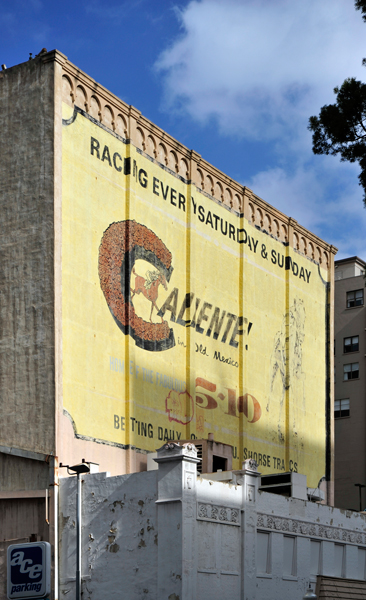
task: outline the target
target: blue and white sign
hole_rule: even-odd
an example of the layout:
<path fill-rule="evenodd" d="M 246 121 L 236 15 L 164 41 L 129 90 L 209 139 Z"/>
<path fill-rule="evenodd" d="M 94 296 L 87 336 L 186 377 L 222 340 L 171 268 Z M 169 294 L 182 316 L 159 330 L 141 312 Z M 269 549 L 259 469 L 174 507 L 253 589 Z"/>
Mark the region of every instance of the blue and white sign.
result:
<path fill-rule="evenodd" d="M 47 542 L 34 542 L 36 543 L 14 544 L 9 546 L 7 552 L 7 595 L 9 599 L 43 598 L 51 593 L 51 545 Z"/>

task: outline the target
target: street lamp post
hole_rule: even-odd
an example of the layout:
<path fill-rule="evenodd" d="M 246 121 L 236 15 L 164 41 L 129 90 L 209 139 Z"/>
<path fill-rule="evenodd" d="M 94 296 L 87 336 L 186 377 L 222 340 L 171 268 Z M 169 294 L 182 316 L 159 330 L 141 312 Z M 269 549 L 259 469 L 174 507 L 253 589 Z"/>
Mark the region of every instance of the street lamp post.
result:
<path fill-rule="evenodd" d="M 82 463 L 72 466 L 60 464 L 59 466 L 67 469 L 68 474 L 77 476 L 76 508 L 77 508 L 76 515 L 76 600 L 81 600 L 81 523 L 82 519 L 81 508 L 81 482 L 80 475 L 85 474 L 90 472 L 90 464 L 86 462 L 82 458 Z"/>

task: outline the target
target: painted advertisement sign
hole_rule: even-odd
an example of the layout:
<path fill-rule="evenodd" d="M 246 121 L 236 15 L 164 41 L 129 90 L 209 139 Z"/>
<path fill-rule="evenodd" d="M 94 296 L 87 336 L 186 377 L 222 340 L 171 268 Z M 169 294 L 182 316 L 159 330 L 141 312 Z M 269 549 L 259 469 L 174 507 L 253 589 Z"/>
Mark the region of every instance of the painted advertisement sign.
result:
<path fill-rule="evenodd" d="M 325 442 L 327 285 L 318 265 L 258 228 L 165 167 L 79 111 L 70 119 L 70 109 L 65 106 L 63 141 L 62 255 L 63 375 L 64 408 L 72 417 L 78 435 L 114 444 L 154 451 L 166 439 L 206 438 L 213 431 L 216 440 L 233 445 L 233 468 L 239 468 L 243 459 L 253 456 L 263 473 L 290 469 L 311 475 L 309 483 L 315 485 L 325 471 Z"/>

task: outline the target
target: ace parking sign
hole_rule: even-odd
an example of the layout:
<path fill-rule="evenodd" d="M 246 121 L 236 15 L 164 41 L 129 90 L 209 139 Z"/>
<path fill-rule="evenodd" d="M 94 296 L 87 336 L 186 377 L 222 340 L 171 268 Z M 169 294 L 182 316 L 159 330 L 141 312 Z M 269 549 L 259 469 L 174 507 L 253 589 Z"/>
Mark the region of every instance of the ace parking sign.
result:
<path fill-rule="evenodd" d="M 51 590 L 51 548 L 49 542 L 38 542 L 34 543 L 18 544 L 9 545 L 7 553 L 7 595 L 10 600 L 26 598 L 43 598 L 49 594 Z"/>

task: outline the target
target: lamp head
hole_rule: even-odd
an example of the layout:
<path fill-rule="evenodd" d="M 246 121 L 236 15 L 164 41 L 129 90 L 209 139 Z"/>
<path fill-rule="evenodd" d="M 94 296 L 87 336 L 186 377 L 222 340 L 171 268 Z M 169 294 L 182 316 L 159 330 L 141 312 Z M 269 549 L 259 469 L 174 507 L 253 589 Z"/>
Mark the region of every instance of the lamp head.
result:
<path fill-rule="evenodd" d="M 60 462 L 59 467 L 63 468 L 67 468 L 67 472 L 70 474 L 76 474 L 78 475 L 83 474 L 90 473 L 91 469 L 90 464 L 95 464 L 84 461 L 86 460 L 82 458 L 82 462 L 78 464 L 72 466 L 68 465 L 65 465 L 61 463 Z"/>
<path fill-rule="evenodd" d="M 68 467 L 70 471 L 72 471 L 77 474 L 82 474 L 89 473 L 90 471 L 90 467 L 88 463 L 83 462 L 76 465 L 70 466 Z"/>
<path fill-rule="evenodd" d="M 316 594 L 312 591 L 310 583 L 309 582 L 309 587 L 305 595 L 304 594 L 303 600 L 317 600 L 317 598 Z"/>

